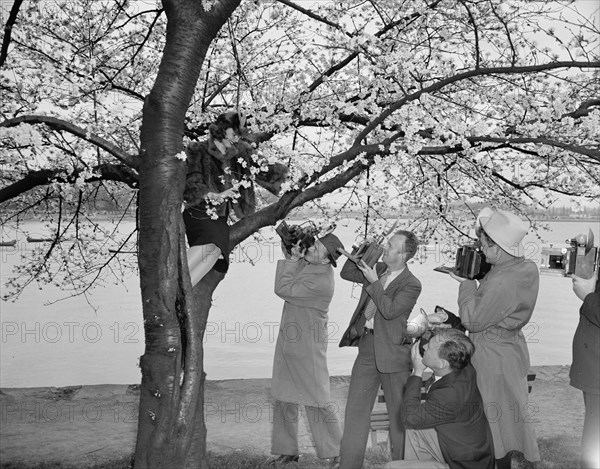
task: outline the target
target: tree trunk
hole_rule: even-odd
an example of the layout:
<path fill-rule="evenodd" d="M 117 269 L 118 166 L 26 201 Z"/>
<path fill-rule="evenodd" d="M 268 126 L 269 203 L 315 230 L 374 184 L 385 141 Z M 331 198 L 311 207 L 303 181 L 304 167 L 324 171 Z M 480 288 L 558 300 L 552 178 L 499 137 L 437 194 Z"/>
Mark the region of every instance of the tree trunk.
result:
<path fill-rule="evenodd" d="M 139 202 L 139 261 L 146 348 L 140 362 L 142 377 L 135 461 L 135 468 L 164 468 L 205 467 L 205 440 L 203 383 L 204 379 L 202 341 L 213 292 L 223 276 L 213 271 L 198 284 L 192 294 L 187 267 L 183 225 L 180 210 L 185 179 L 185 164 L 174 156 L 181 152 L 185 114 L 197 82 L 204 57 L 211 42 L 241 0 L 220 0 L 206 13 L 200 0 L 163 0 L 168 21 L 166 43 L 155 84 L 144 105 L 141 135 L 141 154 Z"/>

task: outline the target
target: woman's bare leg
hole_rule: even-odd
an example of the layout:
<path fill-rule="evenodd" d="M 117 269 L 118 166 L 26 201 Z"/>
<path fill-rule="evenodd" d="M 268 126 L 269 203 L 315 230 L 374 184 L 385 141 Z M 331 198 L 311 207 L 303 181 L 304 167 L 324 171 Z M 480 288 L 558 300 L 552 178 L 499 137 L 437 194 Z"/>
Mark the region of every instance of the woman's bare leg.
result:
<path fill-rule="evenodd" d="M 194 246 L 190 247 L 187 252 L 188 264 L 192 286 L 194 286 L 211 270 L 221 255 L 221 251 L 219 247 L 211 243 L 212 244 Z"/>

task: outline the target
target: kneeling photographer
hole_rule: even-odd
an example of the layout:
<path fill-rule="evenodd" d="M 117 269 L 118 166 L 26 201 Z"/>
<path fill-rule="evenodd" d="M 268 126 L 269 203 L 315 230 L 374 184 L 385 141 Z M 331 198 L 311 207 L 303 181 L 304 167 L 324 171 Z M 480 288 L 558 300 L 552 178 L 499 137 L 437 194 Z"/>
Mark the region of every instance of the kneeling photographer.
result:
<path fill-rule="evenodd" d="M 600 439 L 600 370 L 598 362 L 600 355 L 600 282 L 598 278 L 598 268 L 595 273 L 587 279 L 574 275 L 570 275 L 573 281 L 573 290 L 577 296 L 583 303 L 579 311 L 580 315 L 580 320 L 573 339 L 573 361 L 570 371 L 570 384 L 583 392 L 585 411 L 581 448 L 581 469 L 590 469 L 600 467 L 600 449 L 598 443 Z"/>
<path fill-rule="evenodd" d="M 510 469 L 510 451 L 521 451 L 527 460 L 537 462 L 540 458 L 534 430 L 527 413 L 527 401 L 528 397 L 527 376 L 530 365 L 530 358 L 522 328 L 529 322 L 537 299 L 539 283 L 539 273 L 535 262 L 524 258 L 524 248 L 522 241 L 530 227 L 518 217 L 510 212 L 485 208 L 478 217 L 477 228 L 482 251 L 492 269 L 479 281 L 466 279 L 450 273 L 453 278 L 460 282 L 458 301 L 459 315 L 475 346 L 472 363 L 477 372 L 477 381 L 486 409 L 492 433 L 496 460 L 498 469 Z"/>
<path fill-rule="evenodd" d="M 331 233 L 321 235 L 315 225 L 288 225 L 283 221 L 276 230 L 281 238 L 285 259 L 277 262 L 274 291 L 284 302 L 274 359 L 271 394 L 275 400 L 273 404 L 273 430 L 271 453 L 277 456 L 270 461 L 275 465 L 299 461 L 298 435 L 299 405 L 304 405 L 318 457 L 337 463 L 342 433 L 335 409 L 331 409 L 330 383 L 326 357 L 328 332 L 327 327 L 329 306 L 334 292 L 334 268 L 339 255 L 338 249 L 344 247 L 340 240 Z"/>
<path fill-rule="evenodd" d="M 400 416 L 407 428 L 405 457 L 403 461 L 392 461 L 384 466 L 390 469 L 414 469 L 418 468 L 461 469 L 469 468 L 494 469 L 495 463 L 491 431 L 484 410 L 484 405 L 476 381 L 476 372 L 470 362 L 475 349 L 470 339 L 462 332 L 453 328 L 440 329 L 435 331 L 426 344 L 422 344 L 423 338 L 413 344 L 411 351 L 412 374 L 407 381 Z M 427 367 L 434 373 L 435 381 L 428 387 L 422 377 Z M 424 397 L 421 389 L 425 384 L 426 389 Z"/>

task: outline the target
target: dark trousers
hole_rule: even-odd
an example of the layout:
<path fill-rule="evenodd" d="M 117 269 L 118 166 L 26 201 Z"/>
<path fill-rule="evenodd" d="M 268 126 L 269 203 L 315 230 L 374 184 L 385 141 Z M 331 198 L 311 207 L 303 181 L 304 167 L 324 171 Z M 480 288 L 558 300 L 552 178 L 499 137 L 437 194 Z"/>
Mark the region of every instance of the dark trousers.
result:
<path fill-rule="evenodd" d="M 366 334 L 361 337 L 359 344 L 359 353 L 353 366 L 349 388 L 348 400 L 346 406 L 344 428 L 340 452 L 340 469 L 362 469 L 370 427 L 370 417 L 375 401 L 379 387 L 383 387 L 390 424 L 390 441 L 393 460 L 403 459 L 404 453 L 404 427 L 400 421 L 400 408 L 405 384 L 411 372 L 382 373 L 378 371 L 375 363 L 374 342 L 377 338 L 370 334 Z"/>
<path fill-rule="evenodd" d="M 585 413 L 581 449 L 581 469 L 596 469 L 600 467 L 600 450 L 599 446 L 600 436 L 600 395 L 583 392 L 584 397 Z"/>

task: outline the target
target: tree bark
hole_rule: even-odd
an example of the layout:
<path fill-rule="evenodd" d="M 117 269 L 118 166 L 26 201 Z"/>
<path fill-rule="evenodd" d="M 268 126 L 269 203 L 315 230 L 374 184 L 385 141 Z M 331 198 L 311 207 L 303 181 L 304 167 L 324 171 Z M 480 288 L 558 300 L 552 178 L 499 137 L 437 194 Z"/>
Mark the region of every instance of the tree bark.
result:
<path fill-rule="evenodd" d="M 215 3 L 209 11 L 204 11 L 202 2 L 195 0 L 163 0 L 168 23 L 165 48 L 155 83 L 144 104 L 141 134 L 139 209 L 139 261 L 145 336 L 145 351 L 140 360 L 142 377 L 135 461 L 135 468 L 164 468 L 205 467 L 205 428 L 203 418 L 203 385 L 204 381 L 202 339 L 213 292 L 223 276 L 213 272 L 199 283 L 192 294 L 187 267 L 183 226 L 180 210 L 185 179 L 185 164 L 174 156 L 181 152 L 185 114 L 194 91 L 207 50 L 220 28 L 239 4 L 239 0 L 224 0 Z"/>

